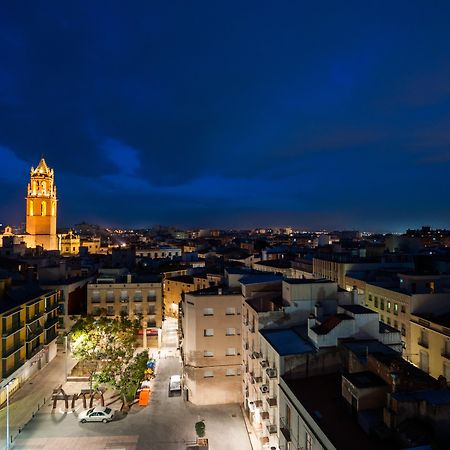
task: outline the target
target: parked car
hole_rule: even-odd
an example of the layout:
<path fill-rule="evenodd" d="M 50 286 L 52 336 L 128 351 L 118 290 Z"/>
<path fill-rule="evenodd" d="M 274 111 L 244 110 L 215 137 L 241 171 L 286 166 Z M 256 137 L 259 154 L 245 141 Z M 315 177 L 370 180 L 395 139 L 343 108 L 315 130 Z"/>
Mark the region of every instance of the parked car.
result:
<path fill-rule="evenodd" d="M 176 392 L 181 392 L 181 379 L 180 375 L 173 375 L 170 377 L 169 384 L 169 394 Z"/>
<path fill-rule="evenodd" d="M 82 412 L 79 414 L 78 419 L 81 423 L 92 422 L 101 422 L 106 423 L 112 421 L 114 416 L 114 412 L 111 408 L 99 406 Z"/>

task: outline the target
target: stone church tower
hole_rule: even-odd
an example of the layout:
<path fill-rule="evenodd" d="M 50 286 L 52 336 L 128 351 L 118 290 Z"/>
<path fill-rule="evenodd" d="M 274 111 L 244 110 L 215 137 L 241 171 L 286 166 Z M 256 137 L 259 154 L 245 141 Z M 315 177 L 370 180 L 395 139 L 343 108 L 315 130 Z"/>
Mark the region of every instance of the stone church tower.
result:
<path fill-rule="evenodd" d="M 27 243 L 33 247 L 40 245 L 46 250 L 59 250 L 58 238 L 56 232 L 57 206 L 56 188 L 54 184 L 54 171 L 48 167 L 43 157 L 36 168 L 31 167 L 30 178 L 30 182 L 28 186 L 26 201 L 26 223 Z"/>

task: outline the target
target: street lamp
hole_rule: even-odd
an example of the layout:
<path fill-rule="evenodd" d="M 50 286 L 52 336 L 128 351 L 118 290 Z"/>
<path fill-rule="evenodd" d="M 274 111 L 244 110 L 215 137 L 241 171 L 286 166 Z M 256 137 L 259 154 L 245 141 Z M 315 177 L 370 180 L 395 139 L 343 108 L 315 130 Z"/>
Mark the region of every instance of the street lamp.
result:
<path fill-rule="evenodd" d="M 13 378 L 5 385 L 6 389 L 6 450 L 10 450 L 10 446 L 11 442 L 10 435 L 9 414 L 9 386 L 17 379 Z"/>

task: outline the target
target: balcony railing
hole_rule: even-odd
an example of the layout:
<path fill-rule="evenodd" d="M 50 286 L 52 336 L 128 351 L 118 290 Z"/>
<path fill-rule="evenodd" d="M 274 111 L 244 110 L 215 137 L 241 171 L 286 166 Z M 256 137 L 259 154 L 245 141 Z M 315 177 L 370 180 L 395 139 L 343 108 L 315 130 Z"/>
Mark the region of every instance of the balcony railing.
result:
<path fill-rule="evenodd" d="M 27 359 L 30 359 L 40 351 L 43 349 L 43 345 L 39 345 L 27 351 Z"/>
<path fill-rule="evenodd" d="M 449 360 L 450 360 L 450 352 L 444 350 L 441 354 L 441 356 Z"/>
<path fill-rule="evenodd" d="M 24 346 L 25 342 L 24 340 L 20 340 L 20 341 L 9 348 L 4 348 L 2 352 L 2 358 L 6 359 L 7 358 L 14 354 L 14 353 L 20 349 Z"/>
<path fill-rule="evenodd" d="M 25 362 L 25 360 L 24 359 L 20 359 L 11 367 L 2 371 L 3 378 L 7 378 L 8 377 L 21 367 Z"/>
<path fill-rule="evenodd" d="M 24 321 L 19 321 L 21 322 L 16 323 L 10 327 L 3 330 L 2 337 L 7 337 L 15 333 L 24 327 Z"/>
<path fill-rule="evenodd" d="M 27 316 L 26 323 L 29 324 L 37 320 L 43 316 L 43 312 L 39 312 L 31 316 Z"/>
<path fill-rule="evenodd" d="M 44 329 L 43 327 L 39 327 L 35 329 L 30 331 L 31 330 L 27 330 L 27 334 L 26 341 L 29 342 L 30 342 L 35 339 L 43 333 Z"/>
<path fill-rule="evenodd" d="M 44 327 L 45 325 L 45 329 L 48 329 L 57 324 L 59 319 L 58 318 L 56 315 L 55 317 L 49 318 L 46 321 Z"/>
<path fill-rule="evenodd" d="M 45 313 L 46 311 L 47 313 L 52 311 L 56 309 L 57 309 L 58 305 L 58 303 L 57 302 L 53 302 L 51 303 L 46 305 L 45 309 Z"/>
<path fill-rule="evenodd" d="M 48 344 L 52 341 L 57 337 L 57 332 L 53 330 L 49 330 L 51 331 L 46 332 L 45 341 L 46 344 Z"/>

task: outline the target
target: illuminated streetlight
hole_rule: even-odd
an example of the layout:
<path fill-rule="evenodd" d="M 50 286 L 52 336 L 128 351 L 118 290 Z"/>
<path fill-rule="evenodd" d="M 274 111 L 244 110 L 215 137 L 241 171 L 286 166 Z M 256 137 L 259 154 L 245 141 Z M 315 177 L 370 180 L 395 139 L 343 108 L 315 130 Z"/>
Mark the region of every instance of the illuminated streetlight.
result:
<path fill-rule="evenodd" d="M 10 438 L 10 433 L 9 414 L 9 388 L 10 384 L 11 384 L 17 380 L 13 378 L 3 387 L 6 387 L 6 450 L 10 450 L 11 439 Z"/>

